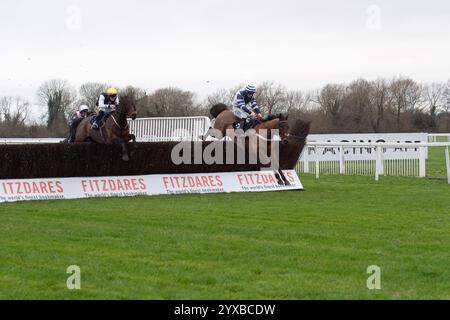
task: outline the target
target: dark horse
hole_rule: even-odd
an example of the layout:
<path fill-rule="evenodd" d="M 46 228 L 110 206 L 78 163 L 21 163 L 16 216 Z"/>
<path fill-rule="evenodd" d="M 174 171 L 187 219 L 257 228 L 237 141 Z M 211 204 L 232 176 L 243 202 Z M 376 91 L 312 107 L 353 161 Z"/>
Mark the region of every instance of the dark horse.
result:
<path fill-rule="evenodd" d="M 102 127 L 97 130 L 92 130 L 91 125 L 93 115 L 92 115 L 84 119 L 78 126 L 76 133 L 75 143 L 83 143 L 88 141 L 92 141 L 96 143 L 109 145 L 114 144 L 120 144 L 122 148 L 122 159 L 128 162 L 130 158 L 128 154 L 126 144 L 132 140 L 134 144 L 134 150 L 137 148 L 135 135 L 131 134 L 127 119 L 129 117 L 135 120 L 137 116 L 136 103 L 130 96 L 124 95 L 120 97 L 120 105 L 109 116 Z"/>
<path fill-rule="evenodd" d="M 223 137 L 228 136 L 233 139 L 234 125 L 238 120 L 231 110 L 224 104 L 217 104 L 210 110 L 211 114 L 215 119 L 213 129 L 220 131 Z M 259 121 L 255 124 L 253 128 L 258 135 L 262 129 L 268 130 L 269 136 L 272 129 L 273 130 L 278 129 L 280 137 L 283 143 L 287 143 L 287 139 L 289 135 L 289 127 L 288 120 L 289 116 L 285 116 L 281 114 L 277 115 L 270 115 L 263 121 Z M 211 129 L 203 138 L 205 140 L 210 134 Z"/>
<path fill-rule="evenodd" d="M 257 121 L 253 127 L 254 133 L 259 136 L 261 130 L 267 130 L 268 148 L 269 154 L 271 150 L 271 146 L 272 130 L 278 130 L 280 138 L 283 144 L 287 144 L 290 130 L 288 120 L 289 116 L 285 116 L 282 114 L 277 115 L 270 115 L 263 121 Z M 218 130 L 223 138 L 227 136 L 234 140 L 235 136 L 234 125 L 238 120 L 229 107 L 224 104 L 216 104 L 210 111 L 211 115 L 215 118 L 213 129 Z M 290 185 L 282 170 L 278 170 L 275 175 L 280 185 Z M 258 152 L 259 144 L 255 146 L 248 146 L 252 148 L 252 152 Z M 202 138 L 205 139 L 210 135 L 211 130 Z"/>

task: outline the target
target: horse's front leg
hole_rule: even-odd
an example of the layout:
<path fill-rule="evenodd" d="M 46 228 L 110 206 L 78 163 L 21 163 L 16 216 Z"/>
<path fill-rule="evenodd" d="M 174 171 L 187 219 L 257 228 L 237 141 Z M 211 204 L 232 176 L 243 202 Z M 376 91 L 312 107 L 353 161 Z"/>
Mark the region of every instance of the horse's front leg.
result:
<path fill-rule="evenodd" d="M 130 160 L 127 149 L 125 140 L 117 137 L 112 140 L 114 144 L 120 144 L 122 148 L 122 160 L 124 161 L 128 161 Z"/>
<path fill-rule="evenodd" d="M 280 176 L 279 172 L 278 172 L 274 170 L 275 178 L 276 178 L 279 185 L 285 185 L 285 184 L 283 180 Z"/>
<path fill-rule="evenodd" d="M 281 169 L 279 170 L 278 171 L 281 177 L 283 182 L 284 182 L 284 185 L 289 186 L 291 185 L 285 175 Z"/>
<path fill-rule="evenodd" d="M 133 145 L 132 149 L 130 153 L 130 157 L 134 157 L 133 156 L 136 152 L 137 148 L 138 150 L 138 145 L 136 140 L 136 136 L 134 134 L 130 134 L 129 136 L 129 140 L 128 141 L 132 140 L 133 141 Z"/>

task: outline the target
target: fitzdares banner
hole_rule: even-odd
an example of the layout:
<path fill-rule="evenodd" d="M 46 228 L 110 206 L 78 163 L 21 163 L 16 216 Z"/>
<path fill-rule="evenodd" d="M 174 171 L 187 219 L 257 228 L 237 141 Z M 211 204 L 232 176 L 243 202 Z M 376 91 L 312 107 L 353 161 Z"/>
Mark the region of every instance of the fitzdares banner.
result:
<path fill-rule="evenodd" d="M 234 172 L 210 174 L 153 175 L 140 176 L 85 178 L 26 179 L 22 180 L 0 180 L 0 202 L 9 202 L 43 200 L 78 199 L 86 198 L 107 197 L 148 196 L 154 195 L 223 193 L 240 192 L 261 192 L 291 190 L 302 190 L 303 186 L 294 170 L 285 170 L 284 173 L 290 185 L 280 185 L 274 172 L 270 171 L 246 172 Z"/>

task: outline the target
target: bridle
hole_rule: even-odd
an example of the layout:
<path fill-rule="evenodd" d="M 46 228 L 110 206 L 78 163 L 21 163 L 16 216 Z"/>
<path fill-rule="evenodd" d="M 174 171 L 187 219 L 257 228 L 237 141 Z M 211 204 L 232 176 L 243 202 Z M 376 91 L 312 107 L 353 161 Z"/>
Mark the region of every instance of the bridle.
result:
<path fill-rule="evenodd" d="M 281 125 L 284 124 L 288 124 L 288 120 L 284 120 L 282 121 L 280 120 L 279 124 L 279 128 L 281 128 Z M 288 132 L 285 139 L 286 139 L 290 136 L 289 132 Z"/>
<path fill-rule="evenodd" d="M 129 128 L 129 125 L 127 120 L 126 122 L 126 126 L 122 128 L 121 124 L 120 126 L 117 120 L 115 119 L 114 114 L 111 114 L 111 116 L 113 120 L 117 127 L 121 130 L 125 130 Z M 121 111 L 121 105 L 119 104 L 118 108 L 113 111 L 119 113 L 121 115 L 125 115 L 126 118 L 128 115 L 128 111 L 124 112 Z"/>

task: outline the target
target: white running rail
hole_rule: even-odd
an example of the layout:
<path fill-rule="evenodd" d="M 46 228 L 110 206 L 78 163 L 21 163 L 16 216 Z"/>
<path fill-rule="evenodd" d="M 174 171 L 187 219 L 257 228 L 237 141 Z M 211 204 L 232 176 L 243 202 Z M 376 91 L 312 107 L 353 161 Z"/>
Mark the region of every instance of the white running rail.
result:
<path fill-rule="evenodd" d="M 405 176 L 426 177 L 427 147 L 445 147 L 445 153 L 449 185 L 450 183 L 450 165 L 449 152 L 450 142 L 444 143 L 338 143 L 316 142 L 309 142 L 305 148 L 297 166 L 297 171 L 305 173 L 315 173 L 317 180 L 323 174 L 374 175 L 377 182 L 380 175 L 393 176 Z"/>
<path fill-rule="evenodd" d="M 450 133 L 445 133 L 441 134 L 429 134 L 428 137 L 428 142 L 432 143 L 441 142 L 450 142 Z"/>
<path fill-rule="evenodd" d="M 209 130 L 211 123 L 209 117 L 182 117 L 178 118 L 172 117 L 165 117 L 163 118 L 139 118 L 133 121 L 129 120 L 130 129 L 131 133 L 135 134 L 138 141 L 143 142 L 154 142 L 177 141 L 199 141 L 204 134 Z"/>

